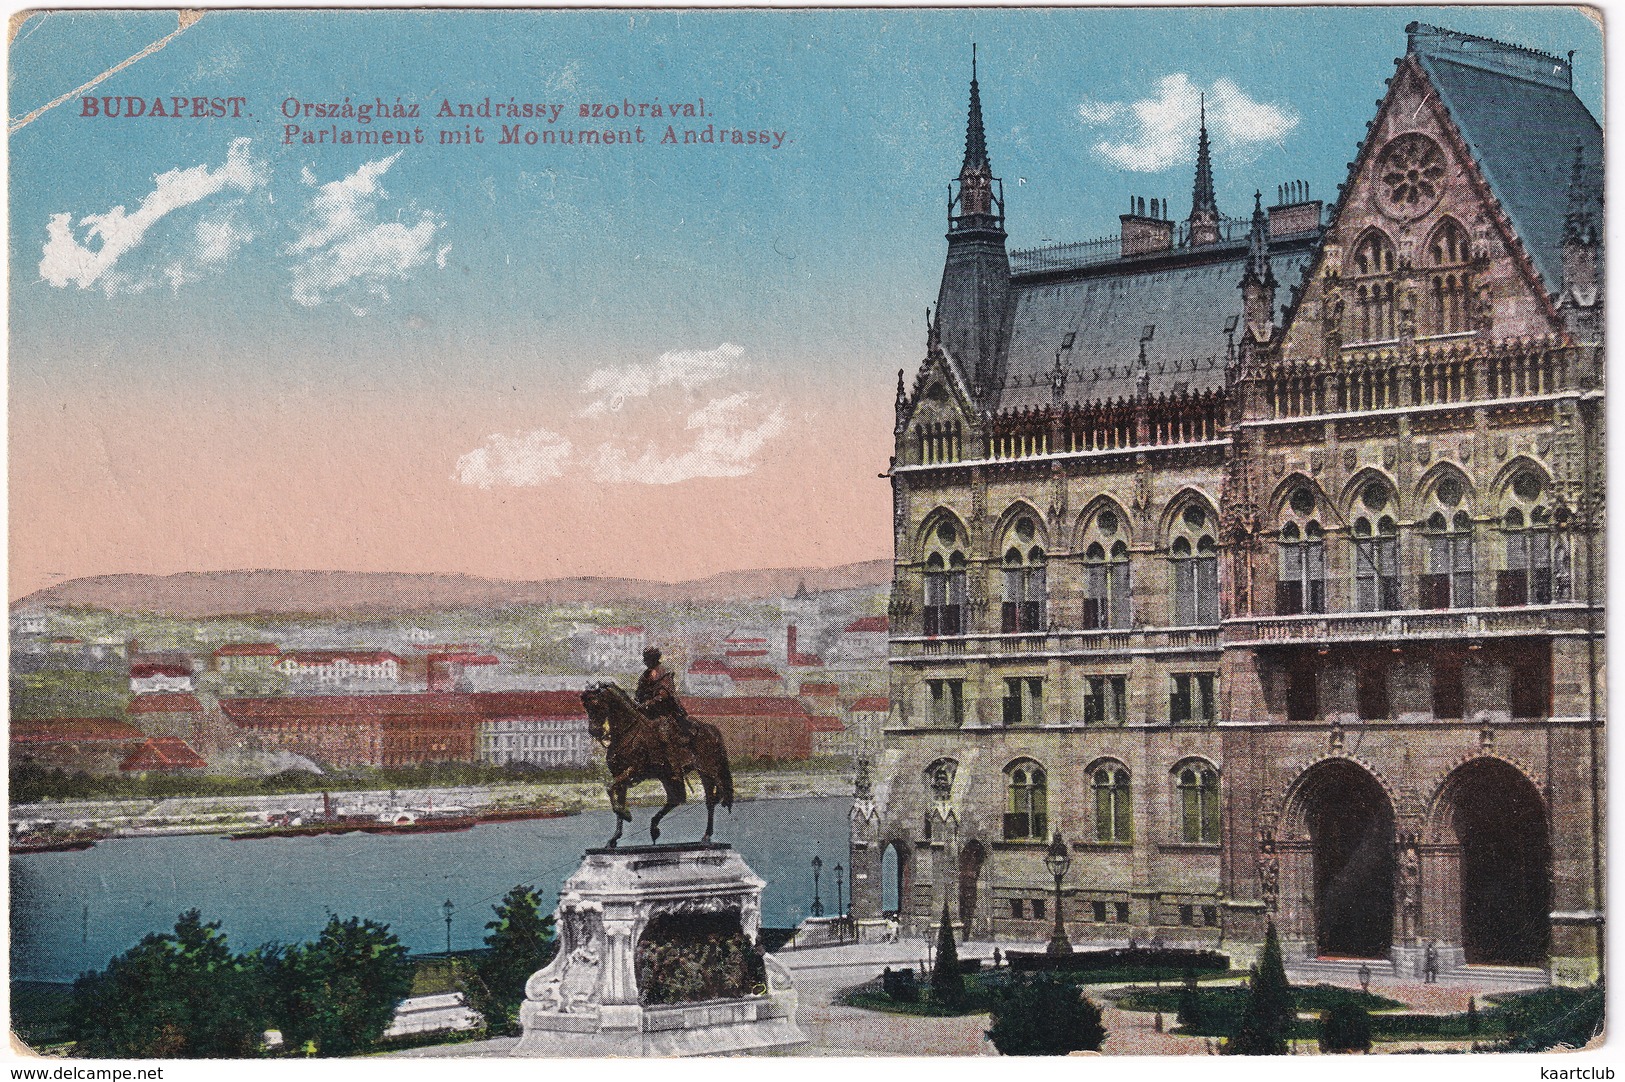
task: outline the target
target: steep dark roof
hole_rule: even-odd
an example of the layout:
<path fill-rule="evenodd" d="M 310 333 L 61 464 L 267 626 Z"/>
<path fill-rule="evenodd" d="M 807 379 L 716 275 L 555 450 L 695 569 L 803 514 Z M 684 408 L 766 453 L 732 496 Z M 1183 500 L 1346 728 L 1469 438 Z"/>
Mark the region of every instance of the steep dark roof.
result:
<path fill-rule="evenodd" d="M 1568 83 L 1567 61 L 1526 50 L 1426 27 L 1421 35 L 1413 31 L 1412 52 L 1425 71 L 1533 261 L 1549 293 L 1556 295 L 1562 286 L 1562 240 L 1575 147 L 1580 144 L 1586 167 L 1587 197 L 1593 209 L 1600 208 L 1602 185 L 1602 131 Z M 1551 62 L 1537 68 L 1538 60 Z"/>
<path fill-rule="evenodd" d="M 1241 284 L 1248 250 L 1243 241 L 1205 249 L 1200 261 L 1180 260 L 1178 249 L 1164 260 L 1133 259 L 1097 265 L 1068 278 L 1017 278 L 1013 285 L 1015 312 L 1007 357 L 1007 378 L 1000 409 L 1051 403 L 1050 376 L 1058 349 L 1070 372 L 1063 401 L 1080 402 L 1132 397 L 1136 390 L 1136 366 L 1143 327 L 1155 324 L 1155 333 L 1146 348 L 1152 395 L 1174 391 L 1181 382 L 1192 392 L 1223 388 L 1227 346 L 1225 323 L 1242 312 Z M 1296 284 L 1308 255 L 1307 243 L 1297 242 L 1270 248 L 1271 267 L 1283 286 Z M 1278 308 L 1287 304 L 1286 288 L 1277 295 Z M 1071 349 L 1061 350 L 1067 335 L 1074 335 Z"/>

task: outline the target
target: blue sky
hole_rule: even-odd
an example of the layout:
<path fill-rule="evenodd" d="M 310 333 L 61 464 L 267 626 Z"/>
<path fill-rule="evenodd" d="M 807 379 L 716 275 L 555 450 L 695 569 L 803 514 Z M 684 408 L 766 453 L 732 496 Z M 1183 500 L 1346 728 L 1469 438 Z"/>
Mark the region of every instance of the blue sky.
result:
<path fill-rule="evenodd" d="M 290 395 L 432 399 L 470 435 L 559 431 L 556 402 L 575 402 L 592 373 L 733 343 L 742 350 L 733 395 L 756 396 L 729 438 L 769 432 L 757 449 L 788 439 L 801 414 L 847 423 L 829 395 L 887 406 L 896 369 L 916 364 L 942 264 L 945 190 L 962 154 L 971 42 L 976 42 L 991 158 L 1005 185 L 1011 248 L 1110 235 L 1131 194 L 1168 199 L 1176 218 L 1188 211 L 1194 143 L 1187 108 L 1195 93 L 1210 93 L 1218 201 L 1225 214 L 1247 214 L 1253 189 L 1303 179 L 1316 197 L 1332 198 L 1414 18 L 1560 53 L 1576 49 L 1577 92 L 1601 116 L 1601 32 L 1578 8 L 1316 8 L 667 12 L 211 12 L 159 50 L 100 83 L 93 95 L 242 95 L 252 116 L 236 120 L 84 120 L 77 98 L 36 118 L 10 137 L 12 418 L 81 401 L 112 409 L 133 391 L 206 401 L 261 426 Z M 562 102 L 568 127 L 579 102 L 706 100 L 714 125 L 788 133 L 781 149 L 658 146 L 602 148 L 433 145 L 436 121 L 421 119 L 431 143 L 404 148 L 283 145 L 281 102 L 343 100 L 415 101 L 429 114 L 443 98 Z M 9 111 L 14 121 L 175 31 L 174 13 L 74 12 L 31 17 L 11 44 Z M 119 206 L 127 248 L 103 270 L 67 272 L 61 255 L 94 252 L 93 224 Z M 456 457 L 426 455 L 403 480 L 456 485 Z M 175 205 L 132 233 L 130 216 L 157 191 Z M 289 443 L 289 469 L 327 457 L 307 440 Z M 546 500 L 535 484 L 496 485 L 494 498 Z M 199 453 L 231 455 L 230 449 L 199 433 Z M 56 258 L 46 249 L 53 217 L 59 222 Z M 763 428 L 775 408 L 792 420 Z M 165 423 L 190 423 L 177 405 Z"/>

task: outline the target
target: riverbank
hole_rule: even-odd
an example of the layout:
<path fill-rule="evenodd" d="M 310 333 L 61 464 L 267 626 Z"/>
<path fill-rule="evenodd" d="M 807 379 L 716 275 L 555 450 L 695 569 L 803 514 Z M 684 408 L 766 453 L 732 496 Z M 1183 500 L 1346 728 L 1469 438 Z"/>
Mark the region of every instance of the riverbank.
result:
<path fill-rule="evenodd" d="M 12 824 L 27 822 L 36 828 L 85 829 L 106 832 L 118 837 L 226 833 L 265 825 L 268 816 L 290 812 L 319 817 L 323 808 L 323 791 L 289 794 L 50 801 L 11 805 Z M 331 803 L 346 814 L 374 815 L 402 807 L 460 807 L 476 814 L 518 807 L 555 807 L 565 814 L 608 809 L 602 781 L 569 780 L 392 790 L 330 790 Z M 834 769 L 823 772 L 800 770 L 741 771 L 734 776 L 737 801 L 809 797 L 841 797 L 851 795 L 851 781 L 844 770 Z M 641 806 L 659 806 L 662 790 L 651 784 L 632 790 L 631 803 Z"/>

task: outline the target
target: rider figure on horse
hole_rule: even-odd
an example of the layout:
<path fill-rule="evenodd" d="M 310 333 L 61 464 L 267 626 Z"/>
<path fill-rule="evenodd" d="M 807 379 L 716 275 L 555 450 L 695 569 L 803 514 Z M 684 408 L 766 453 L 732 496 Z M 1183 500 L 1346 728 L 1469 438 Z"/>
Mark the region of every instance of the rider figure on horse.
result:
<path fill-rule="evenodd" d="M 639 679 L 633 699 L 648 717 L 657 721 L 662 738 L 666 746 L 668 763 L 676 776 L 682 779 L 693 757 L 692 751 L 693 723 L 677 697 L 674 675 L 660 664 L 662 655 L 660 649 L 650 646 L 643 651 L 643 659 L 646 669 Z"/>

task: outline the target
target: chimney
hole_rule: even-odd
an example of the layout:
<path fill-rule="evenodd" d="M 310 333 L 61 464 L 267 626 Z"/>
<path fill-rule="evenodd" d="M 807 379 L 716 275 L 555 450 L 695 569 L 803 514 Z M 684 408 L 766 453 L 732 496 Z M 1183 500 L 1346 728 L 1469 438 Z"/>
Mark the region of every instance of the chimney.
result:
<path fill-rule="evenodd" d="M 1120 216 L 1121 228 L 1120 256 L 1125 257 L 1170 250 L 1173 239 L 1173 222 L 1166 218 L 1166 201 L 1155 199 L 1150 200 L 1149 214 L 1145 197 L 1131 197 L 1131 212 Z"/>
<path fill-rule="evenodd" d="M 1310 199 L 1308 184 L 1304 181 L 1291 181 L 1278 186 L 1278 203 L 1268 208 L 1268 234 L 1271 240 L 1287 235 L 1311 232 L 1319 229 L 1322 218 L 1322 201 Z"/>
<path fill-rule="evenodd" d="M 797 629 L 796 624 L 792 623 L 787 626 L 787 655 L 786 660 L 788 664 L 793 664 L 797 654 Z"/>

